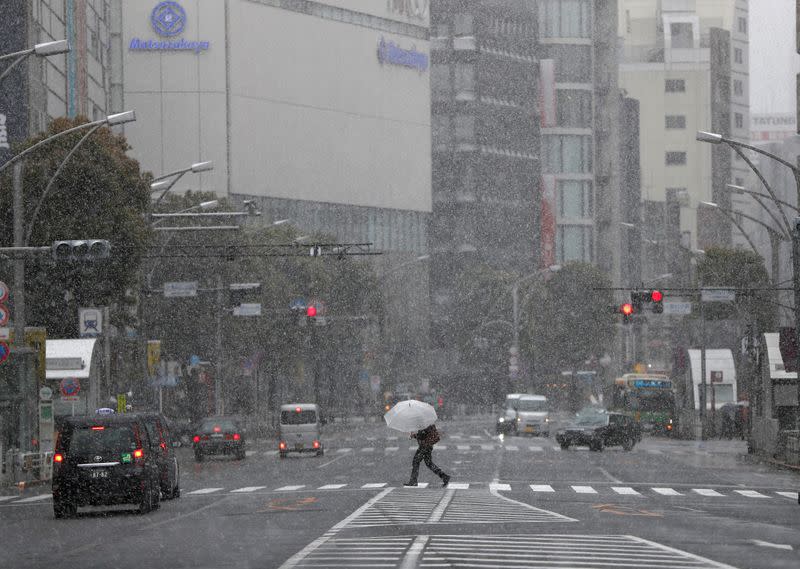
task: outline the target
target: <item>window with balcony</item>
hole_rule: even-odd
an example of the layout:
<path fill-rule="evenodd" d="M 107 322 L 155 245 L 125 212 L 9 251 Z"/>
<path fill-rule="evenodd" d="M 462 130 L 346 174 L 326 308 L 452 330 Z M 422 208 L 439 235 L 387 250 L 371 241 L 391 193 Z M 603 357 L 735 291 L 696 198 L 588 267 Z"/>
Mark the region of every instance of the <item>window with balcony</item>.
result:
<path fill-rule="evenodd" d="M 475 97 L 475 72 L 473 64 L 458 63 L 454 67 L 454 81 L 456 98 L 459 100 L 473 100 Z"/>
<path fill-rule="evenodd" d="M 590 181 L 562 180 L 558 186 L 558 209 L 559 217 L 563 218 L 584 219 L 591 219 L 593 215 L 592 200 L 592 186 Z"/>
<path fill-rule="evenodd" d="M 592 83 L 592 66 L 591 47 L 583 45 L 545 45 L 540 48 L 540 59 L 555 59 L 555 78 L 558 83 Z"/>
<path fill-rule="evenodd" d="M 561 263 L 572 261 L 592 262 L 592 228 L 589 226 L 577 225 L 562 225 L 557 228 L 556 241 L 557 260 Z"/>
<path fill-rule="evenodd" d="M 561 127 L 586 128 L 590 128 L 592 124 L 592 93 L 587 91 L 569 90 L 558 90 L 556 110 L 557 114 L 557 125 Z"/>
<path fill-rule="evenodd" d="M 665 79 L 665 92 L 669 93 L 684 92 L 686 91 L 686 85 L 684 79 Z"/>
<path fill-rule="evenodd" d="M 546 173 L 592 173 L 592 150 L 591 137 L 572 135 L 550 135 L 543 137 L 542 151 L 544 159 L 543 163 Z"/>
<path fill-rule="evenodd" d="M 685 115 L 665 115 L 665 129 L 686 129 L 686 119 Z"/>
<path fill-rule="evenodd" d="M 573 38 L 591 38 L 591 5 L 589 0 L 542 0 L 539 5 L 539 27 L 541 37 L 548 38 L 566 37 Z"/>

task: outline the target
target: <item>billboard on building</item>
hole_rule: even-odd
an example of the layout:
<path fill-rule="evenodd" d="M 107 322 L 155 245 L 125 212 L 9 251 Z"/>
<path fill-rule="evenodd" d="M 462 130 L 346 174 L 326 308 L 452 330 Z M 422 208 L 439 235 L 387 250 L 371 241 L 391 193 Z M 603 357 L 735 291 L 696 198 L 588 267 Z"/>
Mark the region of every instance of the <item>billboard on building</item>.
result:
<path fill-rule="evenodd" d="M 770 113 L 768 114 L 751 114 L 750 138 L 754 142 L 765 142 L 780 141 L 797 134 L 797 116 L 793 113 Z"/>

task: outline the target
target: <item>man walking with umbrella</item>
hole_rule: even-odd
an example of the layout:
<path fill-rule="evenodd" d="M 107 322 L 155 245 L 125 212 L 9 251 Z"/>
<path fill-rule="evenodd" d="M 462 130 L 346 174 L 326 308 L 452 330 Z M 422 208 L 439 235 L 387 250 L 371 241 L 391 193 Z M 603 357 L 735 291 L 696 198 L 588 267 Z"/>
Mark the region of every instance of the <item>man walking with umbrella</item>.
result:
<path fill-rule="evenodd" d="M 410 438 L 416 438 L 418 442 L 418 448 L 412 461 L 412 472 L 409 482 L 404 486 L 417 486 L 418 475 L 420 464 L 423 460 L 426 466 L 435 474 L 441 478 L 443 486 L 447 486 L 451 477 L 445 473 L 437 466 L 433 463 L 432 456 L 433 446 L 441 439 L 435 426 L 433 424 L 412 434 Z"/>
<path fill-rule="evenodd" d="M 410 436 L 418 440 L 418 448 L 413 458 L 411 479 L 405 486 L 417 486 L 418 473 L 420 463 L 424 461 L 428 468 L 442 479 L 443 486 L 447 486 L 451 476 L 446 474 L 433 463 L 432 458 L 433 446 L 441 439 L 434 424 L 437 419 L 435 409 L 427 403 L 411 399 L 399 402 L 383 416 L 389 428 L 405 432 L 417 431 Z"/>

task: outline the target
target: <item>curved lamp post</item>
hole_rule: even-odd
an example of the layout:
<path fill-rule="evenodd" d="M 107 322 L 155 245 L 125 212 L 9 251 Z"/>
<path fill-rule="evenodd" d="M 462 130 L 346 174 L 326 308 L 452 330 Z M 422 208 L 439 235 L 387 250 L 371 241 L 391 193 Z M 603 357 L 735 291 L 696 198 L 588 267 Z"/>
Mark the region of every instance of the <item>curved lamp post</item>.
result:
<path fill-rule="evenodd" d="M 169 191 L 183 175 L 190 172 L 197 173 L 213 170 L 214 166 L 213 161 L 204 161 L 195 163 L 190 166 L 155 178 L 151 184 L 150 188 L 152 193 L 162 192 L 153 204 L 157 205 L 162 200 Z"/>
<path fill-rule="evenodd" d="M 70 48 L 67 40 L 58 40 L 37 44 L 32 48 L 0 56 L 0 61 L 15 58 L 13 62 L 0 74 L 0 83 L 10 72 L 10 71 L 30 55 L 36 55 L 42 57 L 61 54 L 69 52 Z"/>
<path fill-rule="evenodd" d="M 800 218 L 796 217 L 794 224 L 790 224 L 780 202 L 764 176 L 742 150 L 744 148 L 771 159 L 785 166 L 791 170 L 795 181 L 798 206 L 800 203 L 800 168 L 784 159 L 761 148 L 725 137 L 716 133 L 698 131 L 696 137 L 697 141 L 715 144 L 724 143 L 735 151 L 748 165 L 762 183 L 776 205 L 785 225 L 786 230 L 786 236 L 791 238 L 792 248 L 794 304 L 795 330 L 796 339 L 800 339 Z M 797 374 L 796 385 L 797 389 L 796 396 L 795 415 L 796 429 L 800 430 L 800 349 L 796 356 L 795 368 Z"/>

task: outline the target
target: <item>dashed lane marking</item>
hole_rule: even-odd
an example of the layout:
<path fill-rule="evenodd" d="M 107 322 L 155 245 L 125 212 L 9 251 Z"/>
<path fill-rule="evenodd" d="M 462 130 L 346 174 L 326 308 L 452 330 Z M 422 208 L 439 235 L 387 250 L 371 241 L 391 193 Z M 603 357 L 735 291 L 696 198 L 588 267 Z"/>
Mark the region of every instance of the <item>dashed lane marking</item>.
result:
<path fill-rule="evenodd" d="M 344 453 L 351 452 L 352 450 L 352 448 L 344 447 L 346 448 L 341 448 L 336 451 L 338 453 Z"/>
<path fill-rule="evenodd" d="M 383 450 L 387 453 L 399 451 L 399 447 L 395 446 L 390 446 L 392 447 L 387 447 Z"/>
<path fill-rule="evenodd" d="M 299 490 L 305 487 L 305 485 L 290 485 L 288 486 L 281 487 L 274 490 L 277 492 L 288 491 L 294 491 Z"/>
<path fill-rule="evenodd" d="M 658 494 L 666 496 L 683 496 L 683 494 L 677 491 L 672 488 L 657 487 L 653 487 L 652 490 Z"/>
<path fill-rule="evenodd" d="M 202 488 L 197 490 L 191 491 L 186 494 L 190 495 L 196 495 L 209 494 L 217 492 L 224 490 L 224 488 L 214 487 L 209 488 Z"/>
<path fill-rule="evenodd" d="M 511 491 L 511 487 L 509 484 L 501 483 L 490 483 L 489 487 L 490 491 Z"/>
<path fill-rule="evenodd" d="M 347 486 L 347 484 L 327 484 L 329 485 L 324 485 L 319 487 L 318 489 L 321 490 L 334 490 L 343 488 Z"/>
<path fill-rule="evenodd" d="M 781 496 L 795 500 L 798 500 L 798 492 L 789 492 L 779 491 L 775 493 Z"/>
<path fill-rule="evenodd" d="M 262 490 L 266 488 L 266 486 L 248 486 L 250 487 L 245 487 L 237 489 L 231 491 L 231 493 L 247 493 L 254 492 L 260 490 Z"/>
<path fill-rule="evenodd" d="M 571 487 L 576 493 L 583 494 L 597 494 L 596 490 L 590 486 L 571 486 Z"/>
<path fill-rule="evenodd" d="M 715 490 L 702 488 L 700 489 L 693 489 L 693 492 L 703 496 L 714 497 L 720 497 L 724 495 Z"/>
<path fill-rule="evenodd" d="M 364 447 L 366 448 L 362 448 L 361 451 L 363 453 L 370 453 L 374 452 L 375 448 L 373 447 Z"/>
<path fill-rule="evenodd" d="M 612 487 L 613 491 L 621 495 L 629 495 L 642 496 L 639 492 L 630 487 Z"/>
<path fill-rule="evenodd" d="M 752 490 L 733 490 L 737 493 L 750 498 L 772 498 L 759 492 Z"/>
<path fill-rule="evenodd" d="M 387 483 L 368 483 L 361 486 L 362 489 L 375 489 L 382 488 L 387 486 Z"/>
<path fill-rule="evenodd" d="M 460 450 L 468 450 L 470 449 L 469 445 L 457 445 L 457 449 Z"/>
<path fill-rule="evenodd" d="M 531 485 L 530 486 L 531 490 L 535 492 L 555 492 L 555 490 L 549 485 L 543 484 L 541 485 L 533 484 Z"/>

